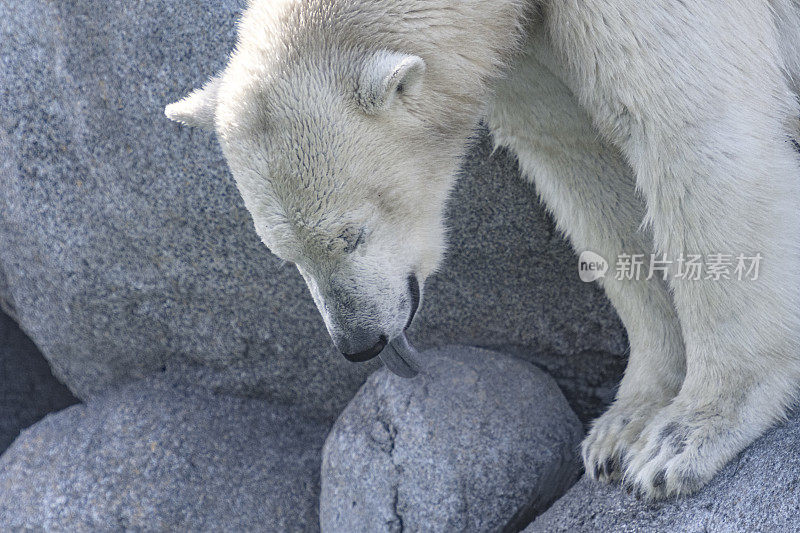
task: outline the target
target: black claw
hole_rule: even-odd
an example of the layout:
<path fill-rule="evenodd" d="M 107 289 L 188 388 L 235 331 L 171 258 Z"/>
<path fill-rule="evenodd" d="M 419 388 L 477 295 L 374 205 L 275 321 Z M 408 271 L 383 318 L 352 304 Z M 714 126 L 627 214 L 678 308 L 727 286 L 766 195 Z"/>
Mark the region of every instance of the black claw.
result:
<path fill-rule="evenodd" d="M 629 484 L 625 484 L 624 487 L 625 490 L 628 495 L 631 495 L 633 492 L 633 485 Z"/>
<path fill-rule="evenodd" d="M 665 478 L 666 474 L 664 470 L 660 470 L 656 475 L 653 480 L 653 484 L 656 488 L 660 489 L 664 488 L 666 484 L 666 480 Z"/>
<path fill-rule="evenodd" d="M 646 493 L 643 487 L 642 486 L 637 484 L 635 487 L 634 492 L 634 496 L 637 500 L 641 501 L 645 499 L 646 497 Z"/>
<path fill-rule="evenodd" d="M 609 457 L 603 464 L 602 469 L 605 476 L 610 478 L 615 473 L 619 470 L 619 460 L 615 457 Z"/>
<path fill-rule="evenodd" d="M 593 477 L 595 480 L 600 479 L 601 469 L 601 465 L 595 463 L 593 467 Z"/>

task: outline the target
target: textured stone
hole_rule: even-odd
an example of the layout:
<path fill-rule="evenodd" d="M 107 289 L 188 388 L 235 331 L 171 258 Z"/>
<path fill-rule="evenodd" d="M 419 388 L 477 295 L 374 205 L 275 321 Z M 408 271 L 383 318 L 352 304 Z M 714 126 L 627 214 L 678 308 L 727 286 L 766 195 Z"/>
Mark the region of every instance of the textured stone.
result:
<path fill-rule="evenodd" d="M 204 367 L 203 383 L 218 390 L 298 405 L 311 414 L 332 420 L 377 364 L 352 365 L 336 354 L 298 272 L 274 258 L 258 240 L 213 135 L 172 124 L 163 115 L 163 107 L 199 85 L 222 66 L 234 42 L 234 23 L 243 0 L 53 1 L 0 2 L 0 271 L 0 299 L 39 346 L 59 377 L 82 399 L 108 387 L 149 375 L 169 364 L 191 364 Z M 464 174 L 450 205 L 451 247 L 446 264 L 426 286 L 425 303 L 409 335 L 422 348 L 455 343 L 481 346 L 513 354 L 544 367 L 554 376 L 582 420 L 590 419 L 610 398 L 624 362 L 626 338 L 617 318 L 598 287 L 579 283 L 575 257 L 540 206 L 533 187 L 521 181 L 515 164 L 502 150 L 493 154 L 484 132 L 465 161 Z"/>
<path fill-rule="evenodd" d="M 318 531 L 319 455 L 329 426 L 306 421 L 292 410 L 271 405 L 262 400 L 232 398 L 181 386 L 164 375 L 141 382 L 51 415 L 24 432 L 0 459 L 0 530 L 27 528 L 66 531 L 153 530 L 205 531 L 209 530 Z"/>
<path fill-rule="evenodd" d="M 531 365 L 508 356 L 472 348 L 450 347 L 425 354 L 425 366 L 417 379 L 403 380 L 383 369 L 371 376 L 336 422 L 327 439 L 323 453 L 320 523 L 324 532 L 381 531 L 494 531 L 516 524 L 524 526 L 572 484 L 580 472 L 577 449 L 582 433 L 581 425 L 552 379 Z"/>
<path fill-rule="evenodd" d="M 617 486 L 606 486 L 592 481 L 585 477 L 528 528 L 525 533 L 547 533 L 564 532 L 574 533 L 602 531 L 672 533 L 716 533 L 740 531 L 787 532 L 800 530 L 800 456 L 797 452 L 800 447 L 800 415 L 795 415 L 789 422 L 769 432 L 725 467 L 703 490 L 693 497 L 659 503 L 642 502 L 629 495 Z"/>
<path fill-rule="evenodd" d="M 0 311 L 0 454 L 7 448 L 23 428 L 28 427 L 48 413 L 62 409 L 78 401 L 69 392 L 67 388 L 54 378 L 46 361 L 36 347 L 11 318 Z"/>
<path fill-rule="evenodd" d="M 335 354 L 317 312 L 297 272 L 271 256 L 257 238 L 213 136 L 175 126 L 163 116 L 163 107 L 222 65 L 234 39 L 234 24 L 242 2 L 209 0 L 173 2 L 0 2 L 0 265 L 7 279 L 9 305 L 50 362 L 56 374 L 83 399 L 110 386 L 149 375 L 174 362 L 202 363 L 209 369 L 207 376 L 221 389 L 311 406 L 333 418 L 373 368 L 354 367 Z"/>

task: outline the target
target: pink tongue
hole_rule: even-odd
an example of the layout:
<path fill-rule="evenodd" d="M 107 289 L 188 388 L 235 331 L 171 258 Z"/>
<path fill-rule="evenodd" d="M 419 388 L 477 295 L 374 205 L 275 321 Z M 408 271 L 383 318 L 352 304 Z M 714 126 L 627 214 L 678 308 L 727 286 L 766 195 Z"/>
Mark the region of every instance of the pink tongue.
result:
<path fill-rule="evenodd" d="M 398 376 L 404 378 L 412 378 L 418 374 L 420 369 L 419 358 L 419 353 L 409 342 L 405 334 L 405 332 L 390 342 L 382 351 L 379 356 L 386 367 L 392 372 Z"/>

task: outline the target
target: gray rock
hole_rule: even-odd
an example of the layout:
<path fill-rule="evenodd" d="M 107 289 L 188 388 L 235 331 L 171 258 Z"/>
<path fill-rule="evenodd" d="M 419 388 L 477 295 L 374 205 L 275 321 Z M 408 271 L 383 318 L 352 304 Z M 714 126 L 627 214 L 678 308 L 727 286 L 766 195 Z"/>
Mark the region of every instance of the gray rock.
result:
<path fill-rule="evenodd" d="M 525 533 L 584 532 L 608 531 L 621 532 L 688 533 L 756 532 L 800 532 L 800 456 L 797 452 L 800 447 L 800 415 L 795 415 L 788 423 L 770 431 L 730 463 L 698 494 L 689 498 L 658 503 L 641 502 L 618 487 L 598 484 L 585 477 L 528 528 Z"/>
<path fill-rule="evenodd" d="M 163 115 L 163 107 L 222 66 L 234 39 L 234 23 L 244 1 L 43 2 L 0 2 L 0 268 L 6 275 L 5 301 L 54 367 L 54 373 L 84 400 L 110 386 L 152 374 L 168 363 L 198 363 L 206 366 L 208 383 L 224 390 L 313 407 L 308 411 L 333 418 L 374 367 L 355 367 L 336 355 L 299 274 L 270 255 L 257 237 L 213 136 L 172 125 Z"/>
<path fill-rule="evenodd" d="M 79 405 L 51 415 L 23 433 L 0 459 L 0 530 L 27 528 L 64 531 L 131 530 L 215 530 L 318 531 L 319 458 L 328 426 L 306 421 L 290 408 L 273 406 L 262 400 L 240 399 L 183 387 L 165 374 L 91 400 L 87 405 Z"/>
<path fill-rule="evenodd" d="M 40 347 L 59 377 L 82 399 L 113 386 L 155 373 L 166 364 L 192 364 L 206 369 L 202 383 L 221 391 L 298 405 L 312 415 L 333 420 L 376 365 L 351 365 L 335 353 L 299 273 L 270 255 L 256 235 L 213 135 L 177 126 L 164 118 L 162 109 L 220 69 L 234 43 L 234 24 L 244 0 L 54 1 L 21 0 L 0 3 L 0 267 L 0 300 Z M 554 376 L 583 421 L 595 415 L 610 398 L 624 362 L 626 339 L 617 317 L 598 288 L 578 282 L 575 257 L 540 206 L 534 189 L 520 180 L 515 163 L 502 151 L 493 154 L 484 132 L 465 161 L 465 171 L 450 208 L 452 243 L 446 265 L 426 286 L 425 304 L 409 336 L 423 348 L 455 343 L 481 346 L 506 352 L 543 366 Z"/>
<path fill-rule="evenodd" d="M 21 430 L 29 426 L 50 412 L 59 410 L 77 402 L 65 386 L 54 378 L 46 361 L 36 347 L 11 318 L 0 311 L 0 454 L 9 446 Z"/>
<path fill-rule="evenodd" d="M 473 348 L 451 347 L 426 354 L 427 363 L 419 377 L 403 381 L 384 369 L 372 375 L 338 419 L 326 441 L 323 455 L 320 521 L 323 531 L 338 532 L 369 531 L 492 531 L 526 524 L 575 482 L 580 470 L 576 451 L 582 435 L 581 425 L 552 379 L 528 363 L 504 355 Z"/>

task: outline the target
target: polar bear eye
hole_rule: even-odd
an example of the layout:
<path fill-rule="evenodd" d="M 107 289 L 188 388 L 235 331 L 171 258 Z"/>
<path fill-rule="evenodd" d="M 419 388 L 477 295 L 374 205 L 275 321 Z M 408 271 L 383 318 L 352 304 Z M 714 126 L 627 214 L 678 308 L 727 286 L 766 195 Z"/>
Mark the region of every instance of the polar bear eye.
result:
<path fill-rule="evenodd" d="M 366 228 L 347 227 L 338 237 L 344 242 L 344 252 L 349 254 L 353 252 L 363 243 L 366 232 Z"/>

